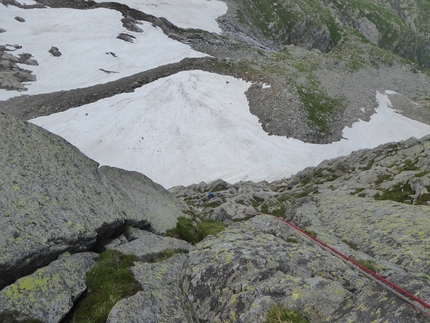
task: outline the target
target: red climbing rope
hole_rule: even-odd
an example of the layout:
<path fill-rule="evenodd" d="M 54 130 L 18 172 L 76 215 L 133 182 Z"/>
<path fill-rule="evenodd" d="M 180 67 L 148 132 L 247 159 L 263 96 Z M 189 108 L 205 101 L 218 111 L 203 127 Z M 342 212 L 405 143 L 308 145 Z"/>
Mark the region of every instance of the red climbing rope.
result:
<path fill-rule="evenodd" d="M 385 278 L 370 270 L 364 266 L 333 248 L 291 223 L 283 219 L 275 217 L 280 221 L 284 223 L 295 230 L 298 231 L 321 246 L 321 247 L 351 264 L 372 279 L 385 288 L 389 290 L 401 298 L 414 306 L 425 314 L 430 316 L 430 304 L 427 303 L 404 289 L 391 282 Z"/>

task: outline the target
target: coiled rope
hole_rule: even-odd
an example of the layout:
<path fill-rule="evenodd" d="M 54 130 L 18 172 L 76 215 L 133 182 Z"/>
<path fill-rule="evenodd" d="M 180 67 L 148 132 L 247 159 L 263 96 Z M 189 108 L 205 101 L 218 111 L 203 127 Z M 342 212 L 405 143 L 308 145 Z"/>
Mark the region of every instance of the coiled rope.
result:
<path fill-rule="evenodd" d="M 302 234 L 316 243 L 321 247 L 344 261 L 349 265 L 358 270 L 377 283 L 383 287 L 396 295 L 405 301 L 409 303 L 422 312 L 427 315 L 430 315 L 430 305 L 421 299 L 376 273 L 370 270 L 366 267 L 360 264 L 356 261 L 345 255 L 321 241 L 293 224 L 281 218 L 275 217 L 276 219 L 294 229 Z"/>

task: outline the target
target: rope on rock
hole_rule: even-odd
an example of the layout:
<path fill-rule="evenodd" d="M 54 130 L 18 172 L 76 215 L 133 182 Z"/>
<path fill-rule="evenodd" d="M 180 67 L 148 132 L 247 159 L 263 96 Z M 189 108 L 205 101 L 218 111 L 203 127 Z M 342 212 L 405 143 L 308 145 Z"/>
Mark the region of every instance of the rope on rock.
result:
<path fill-rule="evenodd" d="M 319 246 L 345 261 L 354 268 L 357 269 L 371 279 L 386 289 L 390 291 L 405 301 L 409 303 L 422 312 L 427 315 L 430 315 L 430 304 L 429 304 L 402 288 L 376 273 L 370 270 L 356 261 L 352 259 L 333 248 L 291 223 L 281 218 L 275 217 L 277 219 L 281 222 L 285 224 L 304 235 L 319 245 Z"/>

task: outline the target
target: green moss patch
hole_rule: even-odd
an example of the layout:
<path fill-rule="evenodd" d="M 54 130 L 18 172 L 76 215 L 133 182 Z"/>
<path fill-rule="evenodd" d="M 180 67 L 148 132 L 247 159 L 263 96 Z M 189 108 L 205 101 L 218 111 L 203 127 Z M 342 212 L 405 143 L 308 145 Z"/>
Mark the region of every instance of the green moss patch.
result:
<path fill-rule="evenodd" d="M 374 272 L 377 272 L 377 267 L 373 260 L 352 259 L 354 260 L 359 264 L 370 270 Z"/>
<path fill-rule="evenodd" d="M 267 314 L 265 323 L 309 323 L 310 321 L 303 316 L 298 312 L 294 310 L 290 309 L 278 304 L 276 304 L 271 308 Z"/>
<path fill-rule="evenodd" d="M 411 197 L 409 196 L 414 194 L 414 191 L 413 191 L 408 183 L 403 183 L 401 184 L 397 184 L 391 187 L 390 189 L 384 190 L 380 193 L 379 193 L 373 196 L 377 200 L 389 200 L 403 203 L 407 202 L 411 202 Z"/>
<path fill-rule="evenodd" d="M 173 250 L 164 250 L 162 253 L 155 257 L 149 262 L 154 263 L 155 263 L 163 261 L 168 259 L 176 254 L 181 253 L 187 253 L 190 251 L 186 250 L 179 250 L 181 251 Z"/>
<path fill-rule="evenodd" d="M 348 245 L 351 249 L 356 250 L 358 250 L 358 248 L 356 244 L 352 242 L 347 240 L 348 239 L 342 239 L 342 243 L 343 242 Z"/>
<path fill-rule="evenodd" d="M 344 110 L 345 107 L 341 100 L 334 99 L 330 97 L 320 89 L 318 88 L 317 84 L 313 83 L 306 87 L 302 86 L 297 86 L 297 92 L 301 99 L 304 105 L 309 123 L 310 126 L 324 133 L 330 131 L 330 119 Z"/>
<path fill-rule="evenodd" d="M 14 314 L 12 313 L 1 312 L 0 315 L 0 322 L 9 323 L 44 323 L 40 320 L 36 319 L 29 319 L 19 320 L 19 321 L 16 319 Z"/>
<path fill-rule="evenodd" d="M 193 219 L 183 217 L 179 217 L 178 222 L 176 228 L 167 231 L 166 234 L 170 236 L 173 236 L 186 241 L 190 243 L 197 243 L 204 239 L 207 235 L 214 235 L 224 230 L 225 226 L 222 222 L 209 219 L 209 220 L 196 221 Z"/>
<path fill-rule="evenodd" d="M 87 274 L 87 282 L 89 294 L 80 304 L 71 321 L 74 323 L 102 323 L 106 322 L 109 313 L 117 301 L 126 297 L 133 295 L 140 290 L 140 285 L 135 279 L 130 269 L 133 264 L 134 256 L 124 255 L 112 249 L 102 253 L 97 260 L 96 264 Z"/>

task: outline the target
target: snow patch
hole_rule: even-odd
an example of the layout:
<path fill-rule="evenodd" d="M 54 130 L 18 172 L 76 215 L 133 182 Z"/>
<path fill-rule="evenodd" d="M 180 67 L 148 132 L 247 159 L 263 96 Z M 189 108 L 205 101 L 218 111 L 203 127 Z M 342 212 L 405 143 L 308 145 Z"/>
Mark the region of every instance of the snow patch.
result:
<path fill-rule="evenodd" d="M 44 117 L 37 118 L 30 121 L 66 139 L 88 156 L 103 165 L 108 165 L 141 172 L 167 188 L 177 185 L 186 185 L 221 178 L 232 183 L 245 179 L 255 181 L 267 180 L 272 181 L 288 177 L 309 166 L 315 166 L 326 159 L 347 155 L 355 150 L 374 147 L 387 142 L 404 140 L 412 136 L 421 137 L 430 133 L 430 126 L 407 118 L 394 112 L 387 95 L 377 92 L 376 97 L 380 106 L 368 122 L 360 121 L 344 129 L 343 136 L 348 139 L 326 145 L 309 144 L 295 139 L 269 135 L 263 131 L 257 117 L 250 113 L 245 92 L 251 83 L 231 77 L 200 71 L 184 71 L 156 81 L 137 89 L 132 93 L 125 93 L 74 109 Z"/>
<path fill-rule="evenodd" d="M 153 27 L 150 23 L 144 22 L 140 27 L 145 31 L 142 33 L 130 32 L 123 27 L 121 22 L 122 16 L 119 12 L 103 8 L 87 10 L 63 9 L 22 9 L 12 6 L 0 6 L 0 26 L 8 31 L 1 34 L 2 42 L 21 45 L 23 47 L 13 52 L 16 56 L 22 53 L 31 53 L 38 62 L 40 66 L 19 65 L 23 68 L 30 70 L 36 75 L 37 81 L 26 84 L 28 91 L 24 92 L 0 90 L 0 99 L 5 100 L 14 96 L 25 94 L 29 95 L 81 88 L 112 81 L 166 64 L 177 62 L 187 57 L 202 57 L 208 55 L 194 51 L 188 46 L 167 37 L 159 27 Z M 116 38 L 121 33 L 131 34 L 135 38 L 133 44 Z M 59 57 L 54 57 L 48 52 L 53 45 L 63 54 Z M 23 17 L 26 22 L 22 23 L 15 20 L 16 16 Z M 116 73 L 106 73 L 102 70 L 118 72 Z"/>
<path fill-rule="evenodd" d="M 179 27 L 184 28 L 200 29 L 206 31 L 220 34 L 222 31 L 215 20 L 226 13 L 228 8 L 225 2 L 212 0 L 180 0 L 170 1 L 148 0 L 116 0 L 116 2 L 124 4 L 130 7 L 151 15 L 158 17 L 163 17 L 172 23 Z"/>

